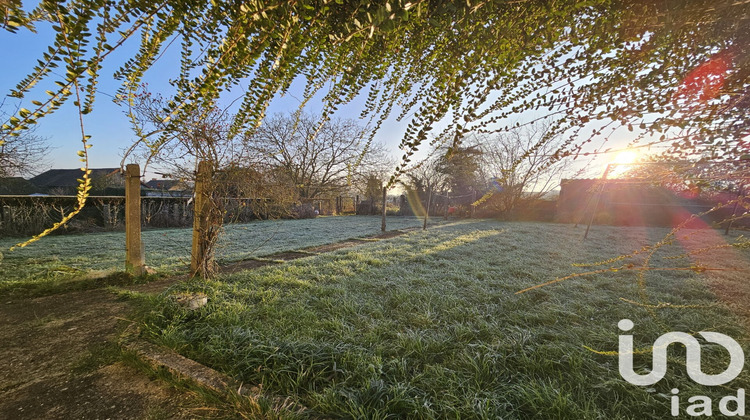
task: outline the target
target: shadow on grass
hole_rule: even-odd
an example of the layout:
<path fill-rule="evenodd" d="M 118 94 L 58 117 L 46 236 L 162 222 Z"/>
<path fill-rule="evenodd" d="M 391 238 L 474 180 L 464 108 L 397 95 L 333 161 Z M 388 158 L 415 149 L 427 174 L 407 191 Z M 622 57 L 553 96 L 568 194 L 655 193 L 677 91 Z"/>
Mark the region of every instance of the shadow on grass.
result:
<path fill-rule="evenodd" d="M 146 283 L 154 279 L 155 276 L 149 276 L 137 277 L 125 272 L 115 272 L 102 276 L 56 280 L 40 282 L 26 282 L 0 283 L 0 294 L 8 298 L 33 298 L 79 291 L 98 289 L 110 286 L 123 286 Z"/>

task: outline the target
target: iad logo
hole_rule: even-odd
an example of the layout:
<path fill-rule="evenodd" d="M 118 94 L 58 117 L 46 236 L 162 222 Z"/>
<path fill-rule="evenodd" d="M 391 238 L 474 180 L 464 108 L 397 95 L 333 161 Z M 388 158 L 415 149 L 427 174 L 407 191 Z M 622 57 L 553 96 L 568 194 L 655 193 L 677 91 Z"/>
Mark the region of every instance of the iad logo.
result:
<path fill-rule="evenodd" d="M 653 367 L 650 373 L 642 375 L 635 373 L 633 369 L 633 335 L 619 335 L 619 372 L 625 380 L 633 384 L 642 386 L 655 384 L 665 376 L 667 368 L 667 347 L 673 343 L 680 343 L 685 346 L 687 354 L 686 358 L 687 372 L 692 380 L 702 385 L 713 386 L 725 384 L 736 378 L 742 371 L 744 364 L 744 352 L 738 343 L 729 336 L 714 332 L 698 332 L 708 342 L 720 344 L 727 349 L 730 355 L 730 364 L 724 372 L 714 375 L 704 374 L 701 369 L 701 346 L 697 339 L 691 335 L 683 332 L 669 332 L 657 338 L 653 346 Z M 621 331 L 629 331 L 635 326 L 631 320 L 623 319 L 617 324 Z"/>
<path fill-rule="evenodd" d="M 712 375 L 703 373 L 701 366 L 701 346 L 697 339 L 691 335 L 683 332 L 669 332 L 658 337 L 653 345 L 652 371 L 647 374 L 637 374 L 633 369 L 633 335 L 619 335 L 619 371 L 622 377 L 630 383 L 641 386 L 652 385 L 664 378 L 667 370 L 667 348 L 674 343 L 681 343 L 686 349 L 686 363 L 688 376 L 698 384 L 709 386 L 721 385 L 729 382 L 737 377 L 741 373 L 744 366 L 744 353 L 740 345 L 732 338 L 724 334 L 713 332 L 699 332 L 698 334 L 708 342 L 722 345 L 730 354 L 730 364 L 724 372 Z M 745 416 L 745 396 L 744 389 L 739 389 L 736 397 L 732 395 L 722 398 L 719 403 L 719 411 L 725 416 Z M 694 404 L 687 407 L 686 413 L 691 416 L 712 415 L 712 400 L 706 396 L 692 396 L 687 401 Z M 679 415 L 679 389 L 672 389 L 674 395 L 671 399 L 671 414 L 675 416 Z M 630 319 L 623 319 L 618 322 L 619 329 L 625 332 L 633 330 L 634 324 Z M 737 407 L 733 410 L 729 408 L 729 402 L 735 402 Z"/>

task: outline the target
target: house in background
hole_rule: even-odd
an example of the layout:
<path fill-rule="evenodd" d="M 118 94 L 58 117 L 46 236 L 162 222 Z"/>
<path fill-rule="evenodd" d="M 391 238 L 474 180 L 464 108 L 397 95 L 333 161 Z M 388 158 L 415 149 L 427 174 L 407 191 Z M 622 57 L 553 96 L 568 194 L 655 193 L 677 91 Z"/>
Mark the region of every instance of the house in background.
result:
<path fill-rule="evenodd" d="M 154 197 L 186 197 L 192 195 L 192 187 L 182 180 L 162 179 L 153 179 L 143 184 L 142 193 L 143 196 Z"/>
<path fill-rule="evenodd" d="M 82 173 L 81 169 L 51 169 L 27 180 L 20 177 L 0 177 L 0 195 L 35 195 L 68 196 L 76 195 Z M 91 170 L 91 187 L 90 196 L 116 196 L 120 197 L 125 195 L 125 178 L 119 168 L 96 168 Z M 150 181 L 141 183 L 141 195 L 151 197 L 191 197 L 193 189 L 189 183 L 180 180 L 162 179 L 153 179 Z"/>
<path fill-rule="evenodd" d="M 676 226 L 691 218 L 693 214 L 701 213 L 719 204 L 735 197 L 718 196 L 714 197 L 689 196 L 642 179 L 625 178 L 623 179 L 564 179 L 561 183 L 560 194 L 557 203 L 557 221 L 567 223 L 587 223 L 595 212 L 592 223 L 631 226 Z M 731 217 L 732 207 L 728 206 L 692 222 L 688 227 L 699 227 Z"/>
<path fill-rule="evenodd" d="M 42 173 L 28 180 L 42 193 L 53 195 L 76 195 L 79 183 L 78 181 L 82 176 L 82 171 L 79 169 L 53 169 Z M 91 195 L 124 195 L 124 177 L 121 172 L 120 168 L 98 168 L 96 169 L 91 169 L 92 188 L 90 192 Z"/>

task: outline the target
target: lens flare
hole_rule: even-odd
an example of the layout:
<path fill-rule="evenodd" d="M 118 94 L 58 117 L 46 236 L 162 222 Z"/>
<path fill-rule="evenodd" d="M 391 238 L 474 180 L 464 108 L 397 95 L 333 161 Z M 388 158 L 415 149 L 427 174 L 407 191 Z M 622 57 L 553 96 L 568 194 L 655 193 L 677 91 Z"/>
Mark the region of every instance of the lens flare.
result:
<path fill-rule="evenodd" d="M 410 207 L 412 210 L 415 216 L 420 217 L 420 218 L 425 216 L 425 210 L 424 206 L 421 201 L 418 192 L 410 188 L 407 188 L 405 194 Z"/>

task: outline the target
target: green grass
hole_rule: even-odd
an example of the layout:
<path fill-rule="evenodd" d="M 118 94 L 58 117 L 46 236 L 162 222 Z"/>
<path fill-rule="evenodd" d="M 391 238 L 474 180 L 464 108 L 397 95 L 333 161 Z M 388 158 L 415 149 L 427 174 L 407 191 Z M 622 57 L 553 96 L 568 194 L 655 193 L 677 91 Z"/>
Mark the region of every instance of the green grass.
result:
<path fill-rule="evenodd" d="M 55 236 L 47 237 L 26 247 L 10 251 L 6 251 L 18 242 L 17 238 L 0 238 L 0 291 L 13 287 L 40 287 L 41 283 L 56 284 L 84 277 L 103 277 L 113 271 L 124 270 L 125 246 L 124 232 L 90 234 Z M 304 220 L 259 221 L 251 223 L 227 225 L 218 247 L 217 258 L 220 262 L 228 262 L 295 249 L 325 244 L 356 237 L 380 233 L 380 218 L 376 216 L 359 216 L 355 217 L 326 217 Z M 191 229 L 165 229 L 161 230 L 148 230 L 143 233 L 147 264 L 162 273 L 173 273 L 187 267 L 190 261 Z M 420 226 L 420 221 L 412 217 L 389 217 L 388 230 Z"/>
<path fill-rule="evenodd" d="M 594 353 L 583 346 L 602 351 L 617 351 L 618 321 L 623 318 L 634 319 L 636 347 L 648 347 L 656 337 L 668 331 L 718 331 L 736 338 L 748 352 L 748 336 L 735 315 L 712 294 L 708 282 L 747 278 L 748 252 L 741 250 L 717 250 L 702 256 L 714 265 L 728 263 L 740 268 L 713 279 L 693 271 L 647 271 L 645 289 L 650 302 L 701 307 L 650 310 L 618 299 L 641 299 L 634 271 L 624 270 L 573 279 L 518 295 L 519 290 L 582 270 L 571 267 L 571 263 L 590 263 L 638 249 L 663 237 L 667 230 L 607 227 L 594 227 L 588 241 L 581 242 L 582 230 L 567 225 L 465 221 L 355 248 L 227 276 L 208 282 L 195 281 L 177 285 L 166 294 L 188 291 L 207 293 L 210 304 L 196 312 L 186 312 L 165 297 L 144 320 L 145 335 L 186 355 L 276 395 L 285 396 L 310 408 L 314 415 L 339 418 L 521 418 L 527 419 L 668 418 L 670 389 L 681 390 L 683 414 L 690 395 L 724 396 L 750 384 L 747 372 L 725 387 L 701 387 L 687 378 L 681 349 L 672 350 L 668 377 L 649 389 L 626 383 L 618 373 L 616 357 Z M 681 255 L 687 247 L 714 240 L 715 231 L 698 231 L 658 251 L 653 261 L 655 267 L 691 266 L 696 262 L 662 258 Z M 705 347 L 703 369 L 707 372 L 724 370 L 726 354 Z M 635 358 L 641 369 L 650 365 L 650 355 Z M 718 398 L 714 399 L 714 411 L 718 413 Z"/>

